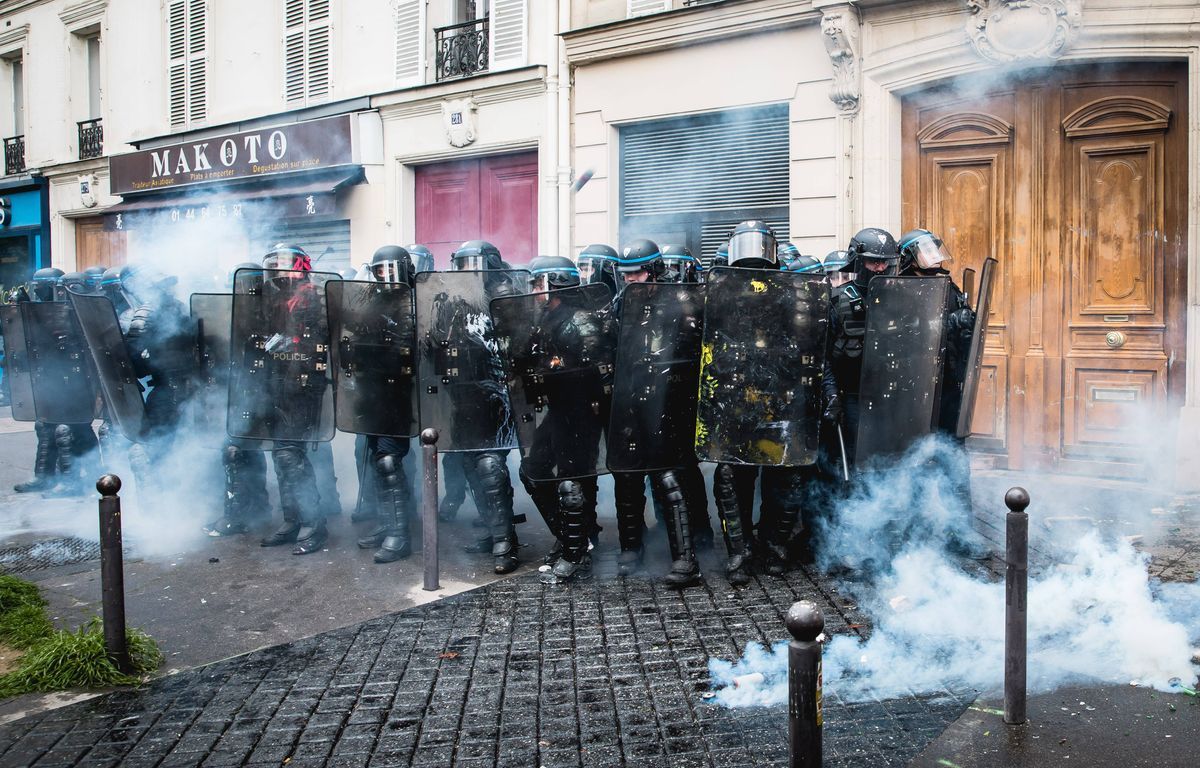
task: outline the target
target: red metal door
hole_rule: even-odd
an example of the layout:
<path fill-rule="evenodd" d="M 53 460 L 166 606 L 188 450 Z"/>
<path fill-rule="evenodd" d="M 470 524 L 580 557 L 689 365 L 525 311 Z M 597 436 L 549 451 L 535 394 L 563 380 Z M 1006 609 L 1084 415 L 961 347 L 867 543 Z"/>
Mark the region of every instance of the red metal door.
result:
<path fill-rule="evenodd" d="M 537 252 L 537 153 L 521 153 L 418 167 L 415 176 L 416 219 L 415 223 L 416 239 L 432 249 L 438 269 L 448 268 L 448 254 L 466 240 L 483 239 L 495 244 L 509 264 L 526 264 Z"/>

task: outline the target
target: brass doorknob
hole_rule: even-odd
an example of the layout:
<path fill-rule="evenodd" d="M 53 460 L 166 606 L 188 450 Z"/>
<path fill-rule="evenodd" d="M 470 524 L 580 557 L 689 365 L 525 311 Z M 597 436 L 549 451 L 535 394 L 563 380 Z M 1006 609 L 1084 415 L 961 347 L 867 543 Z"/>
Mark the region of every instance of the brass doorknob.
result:
<path fill-rule="evenodd" d="M 1114 349 L 1122 347 L 1126 341 L 1126 337 L 1124 333 L 1120 331 L 1111 331 L 1105 334 L 1105 341 L 1108 347 Z"/>

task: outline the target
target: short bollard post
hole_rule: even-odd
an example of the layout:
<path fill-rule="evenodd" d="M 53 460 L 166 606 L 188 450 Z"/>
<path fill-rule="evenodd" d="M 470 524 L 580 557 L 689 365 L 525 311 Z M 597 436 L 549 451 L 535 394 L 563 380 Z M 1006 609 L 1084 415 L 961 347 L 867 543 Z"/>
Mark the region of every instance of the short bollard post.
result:
<path fill-rule="evenodd" d="M 784 620 L 794 639 L 789 643 L 789 765 L 793 768 L 819 768 L 822 763 L 822 645 L 817 639 L 823 631 L 824 619 L 816 605 L 808 601 L 798 601 L 791 606 Z"/>
<path fill-rule="evenodd" d="M 96 487 L 101 496 L 99 503 L 99 518 L 102 592 L 102 619 L 106 653 L 118 670 L 125 674 L 132 674 L 134 670 L 128 651 L 124 597 L 122 540 L 120 499 L 117 495 L 122 485 L 119 477 L 113 474 L 106 474 L 97 481 Z"/>
<path fill-rule="evenodd" d="M 1007 724 L 1021 724 L 1026 722 L 1027 601 L 1028 553 L 1028 516 L 1025 511 L 1030 503 L 1029 493 L 1023 488 L 1014 486 L 1005 494 L 1005 503 L 1009 510 L 1006 519 L 1006 606 L 1004 684 L 1004 719 Z"/>
<path fill-rule="evenodd" d="M 420 438 L 422 446 L 423 458 L 422 534 L 423 548 L 424 583 L 423 588 L 430 591 L 439 589 L 438 530 L 438 461 L 436 444 L 439 436 L 436 429 L 428 428 L 421 432 Z"/>

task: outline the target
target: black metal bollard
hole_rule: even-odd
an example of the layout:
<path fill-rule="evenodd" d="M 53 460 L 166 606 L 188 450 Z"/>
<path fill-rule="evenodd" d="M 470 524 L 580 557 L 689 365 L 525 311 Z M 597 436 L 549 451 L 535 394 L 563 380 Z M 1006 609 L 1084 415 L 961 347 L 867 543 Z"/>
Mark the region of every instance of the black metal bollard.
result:
<path fill-rule="evenodd" d="M 122 485 L 120 478 L 113 474 L 106 474 L 97 481 L 96 487 L 101 496 L 99 503 L 99 518 L 102 590 L 102 616 L 105 647 L 108 656 L 121 673 L 130 674 L 134 671 L 127 644 L 123 576 L 123 561 L 120 499 L 117 495 Z"/>
<path fill-rule="evenodd" d="M 423 460 L 422 532 L 423 544 L 424 589 L 431 591 L 439 589 L 438 530 L 438 458 L 436 444 L 439 436 L 436 429 L 429 428 L 422 431 L 420 437 L 422 446 Z"/>
<path fill-rule="evenodd" d="M 1005 503 L 1009 510 L 1006 519 L 1006 605 L 1004 683 L 1004 719 L 1007 724 L 1021 724 L 1026 722 L 1027 644 L 1028 517 L 1025 511 L 1030 503 L 1029 493 L 1023 488 L 1014 486 L 1005 494 Z"/>
<path fill-rule="evenodd" d="M 816 605 L 808 601 L 798 601 L 791 606 L 784 620 L 794 639 L 789 643 L 789 765 L 793 768 L 819 768 L 822 764 L 822 648 L 817 639 L 824 629 L 824 619 Z"/>

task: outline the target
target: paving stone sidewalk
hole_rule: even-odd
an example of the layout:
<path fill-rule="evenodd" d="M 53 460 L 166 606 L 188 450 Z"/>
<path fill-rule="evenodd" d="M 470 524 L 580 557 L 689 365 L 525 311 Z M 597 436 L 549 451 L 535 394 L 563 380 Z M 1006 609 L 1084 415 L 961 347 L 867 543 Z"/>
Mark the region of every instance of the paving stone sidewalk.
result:
<path fill-rule="evenodd" d="M 707 701 L 709 656 L 738 657 L 747 642 L 782 639 L 782 615 L 793 601 L 806 598 L 821 605 L 832 634 L 869 631 L 853 604 L 803 570 L 783 580 L 764 578 L 736 591 L 710 568 L 707 586 L 676 594 L 646 579 L 599 580 L 569 587 L 543 587 L 534 572 L 354 626 L 155 680 L 146 686 L 36 715 L 0 727 L 0 768 L 23 766 L 328 766 L 741 766 L 786 764 L 786 710 L 781 707 L 728 710 Z M 946 690 L 937 695 L 853 704 L 826 697 L 826 766 L 901 766 L 916 755 L 970 704 L 976 692 Z"/>

